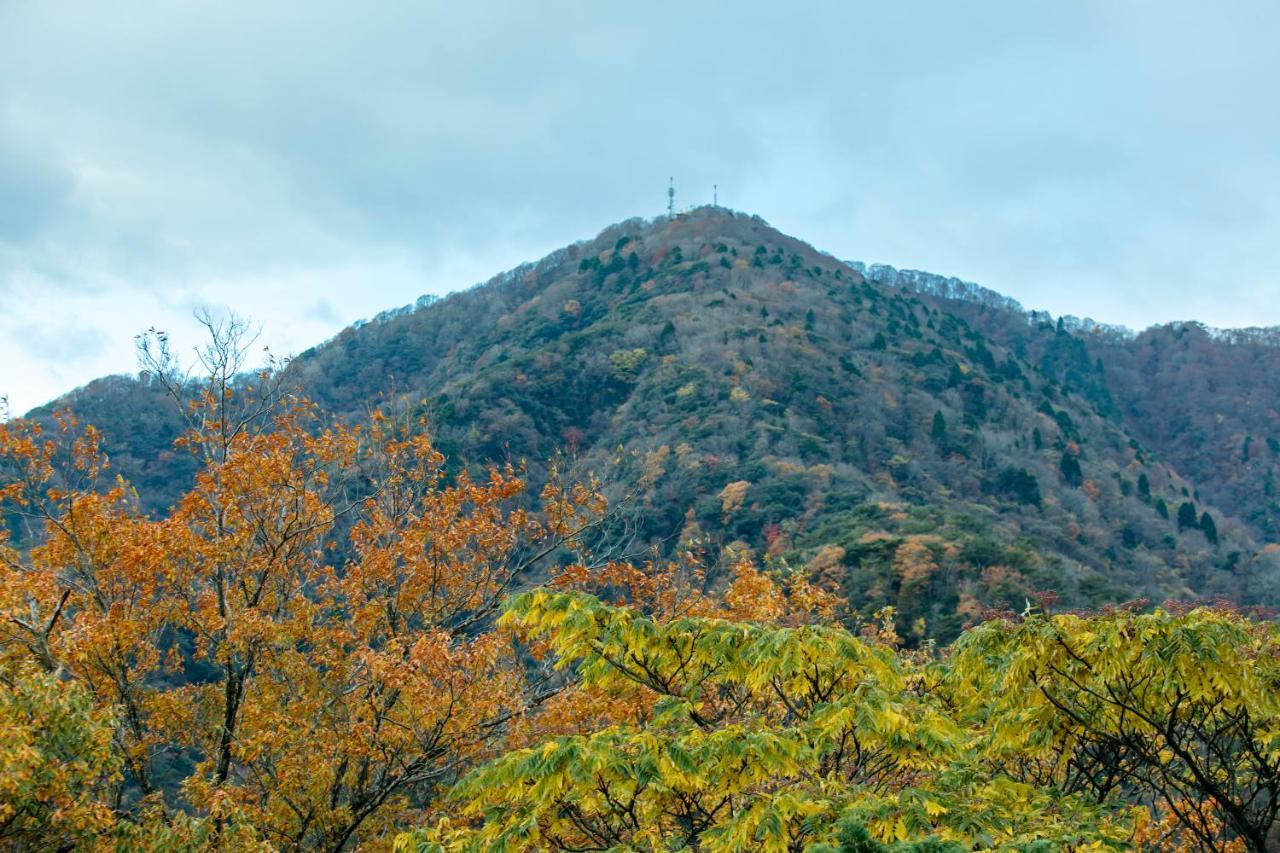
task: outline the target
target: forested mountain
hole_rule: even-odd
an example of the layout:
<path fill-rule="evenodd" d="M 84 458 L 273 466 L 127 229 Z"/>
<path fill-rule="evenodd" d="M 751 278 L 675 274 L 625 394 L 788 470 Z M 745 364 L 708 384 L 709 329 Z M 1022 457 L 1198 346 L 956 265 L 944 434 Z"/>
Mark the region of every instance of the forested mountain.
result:
<path fill-rule="evenodd" d="M 1023 313 L 1020 308 L 971 289 L 953 291 L 957 296 L 944 303 L 979 330 L 1037 363 L 1041 370 L 1095 402 L 1106 413 L 1120 420 L 1148 449 L 1162 457 L 1198 485 L 1205 499 L 1247 522 L 1271 542 L 1280 535 L 1280 328 L 1214 330 L 1194 321 L 1155 326 L 1137 334 L 1126 329 L 1067 318 L 1052 323 L 1046 314 Z"/>
<path fill-rule="evenodd" d="M 1198 325 L 1162 327 L 1137 336 L 1033 315 L 990 293 L 894 280 L 842 262 L 745 215 L 707 207 L 678 217 L 628 221 L 468 291 L 383 315 L 296 357 L 288 368 L 289 378 L 326 411 L 353 420 L 391 398 L 405 401 L 429 417 L 438 446 L 452 459 L 478 464 L 507 458 L 526 459 L 536 482 L 548 457 L 563 449 L 605 477 L 611 498 L 633 500 L 637 543 L 667 555 L 688 546 L 714 556 L 730 545 L 806 571 L 863 612 L 894 604 L 903 636 L 950 638 L 989 608 L 1021 608 L 1039 592 L 1054 590 L 1069 605 L 1094 606 L 1135 597 L 1225 597 L 1244 603 L 1280 602 L 1275 471 L 1280 457 L 1280 347 L 1264 336 L 1217 337 Z M 162 508 L 184 489 L 195 465 L 170 447 L 181 421 L 144 376 L 101 380 L 34 414 L 41 418 L 64 404 L 103 430 L 106 449 L 149 507 Z"/>

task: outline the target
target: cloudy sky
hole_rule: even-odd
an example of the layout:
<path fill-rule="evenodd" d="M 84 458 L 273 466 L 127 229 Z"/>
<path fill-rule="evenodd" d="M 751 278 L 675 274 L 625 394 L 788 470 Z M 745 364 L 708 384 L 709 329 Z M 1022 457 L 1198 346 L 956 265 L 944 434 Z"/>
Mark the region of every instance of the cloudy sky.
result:
<path fill-rule="evenodd" d="M 410 2 L 85 2 L 0 0 L 0 389 L 18 413 L 101 374 L 133 371 L 133 335 L 151 326 L 168 330 L 183 347 L 196 343 L 191 315 L 200 306 L 248 315 L 277 354 L 299 351 L 380 310 L 464 287 L 630 216 L 662 213 L 668 175 L 675 175 L 679 205 L 708 202 L 717 183 L 722 204 L 751 212 L 837 256 L 960 275 L 1039 308 L 1136 326 L 1193 317 L 1217 326 L 1280 325 L 1280 52 L 1280 5 L 1273 2 L 876 2 Z"/>

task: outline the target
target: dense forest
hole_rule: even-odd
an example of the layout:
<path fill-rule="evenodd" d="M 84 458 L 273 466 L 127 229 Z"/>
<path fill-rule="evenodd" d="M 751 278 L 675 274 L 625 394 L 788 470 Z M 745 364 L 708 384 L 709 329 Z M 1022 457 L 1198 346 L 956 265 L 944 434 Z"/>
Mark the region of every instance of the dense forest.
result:
<path fill-rule="evenodd" d="M 557 452 L 602 478 L 605 495 L 632 508 L 631 558 L 736 548 L 819 574 L 865 615 L 892 604 L 905 637 L 946 641 L 988 611 L 1020 610 L 1040 592 L 1052 591 L 1064 605 L 1094 607 L 1139 597 L 1225 599 L 1248 605 L 1280 602 L 1274 485 L 1280 460 L 1280 347 L 1264 336 L 1227 338 L 1194 326 L 1150 330 L 1141 336 L 1032 313 L 977 287 L 935 287 L 841 262 L 748 216 L 708 207 L 679 217 L 628 221 L 474 289 L 382 315 L 294 358 L 283 374 L 305 397 L 354 424 L 391 399 L 426 419 L 437 445 L 459 466 L 521 461 L 536 485 Z M 153 376 L 101 380 L 32 415 L 45 421 L 62 405 L 101 429 L 105 448 L 153 512 L 168 508 L 191 482 L 193 461 L 171 447 L 183 426 Z"/>
<path fill-rule="evenodd" d="M 1058 612 L 1048 595 L 1018 614 L 989 617 L 945 648 L 899 635 L 893 606 L 863 619 L 827 574 L 778 562 L 763 568 L 746 549 L 726 548 L 715 568 L 693 554 L 638 566 L 617 558 L 617 515 L 592 480 L 569 479 L 553 465 L 533 502 L 517 469 L 452 469 L 415 416 L 392 407 L 349 426 L 289 392 L 277 373 L 229 384 L 234 372 L 222 368 L 178 408 L 187 426 L 178 443 L 199 471 L 167 513 L 151 514 L 103 454 L 97 430 L 64 413 L 49 429 L 31 420 L 0 426 L 0 499 L 17 535 L 0 534 L 0 780 L 0 837 L 10 849 L 237 850 L 389 848 L 418 851 L 561 850 L 884 851 L 1197 849 L 1220 851 L 1274 851 L 1280 826 L 1280 636 L 1276 624 L 1224 606 L 1123 607 L 1098 613 Z M 224 328 L 211 351 L 229 365 Z M 178 398 L 192 386 L 166 382 Z"/>
<path fill-rule="evenodd" d="M 387 313 L 293 359 L 251 371 L 245 323 L 209 321 L 210 340 L 189 373 L 160 331 L 139 336 L 142 373 L 98 381 L 0 429 L 0 842 L 13 849 L 526 851 L 926 851 L 1280 850 L 1280 549 L 1275 528 L 1280 348 L 1268 333 L 1217 333 L 1191 323 L 1133 333 L 1033 313 L 982 289 L 841 262 L 740 213 L 704 209 L 648 222 L 633 220 L 463 293 Z"/>

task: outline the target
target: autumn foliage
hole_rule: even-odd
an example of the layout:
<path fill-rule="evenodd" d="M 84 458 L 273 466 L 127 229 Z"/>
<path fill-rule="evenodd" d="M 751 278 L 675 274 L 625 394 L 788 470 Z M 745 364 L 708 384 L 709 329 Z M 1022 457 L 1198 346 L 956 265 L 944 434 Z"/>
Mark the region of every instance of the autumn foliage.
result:
<path fill-rule="evenodd" d="M 22 812 L 10 818 L 9 832 L 38 823 L 67 840 L 90 825 L 99 835 L 148 815 L 169 825 L 173 815 L 202 814 L 208 838 L 283 847 L 337 849 L 374 838 L 421 809 L 473 762 L 492 755 L 513 721 L 556 689 L 538 682 L 508 637 L 493 630 L 491 617 L 507 594 L 523 585 L 549 555 L 570 547 L 603 508 L 591 488 L 547 486 L 536 513 L 524 507 L 523 482 L 512 467 L 445 477 L 444 461 L 418 424 L 376 414 L 360 427 L 324 423 L 311 405 L 281 393 L 266 373 L 255 387 L 232 392 L 229 370 L 218 371 L 186 406 L 191 427 L 181 442 L 204 463 L 193 489 L 162 519 L 142 515 L 126 483 L 112 482 L 94 430 L 65 417 L 53 435 L 21 422 L 0 429 L 6 508 L 32 547 L 3 551 L 0 603 L 6 613 L 0 644 L 12 702 L 36 703 L 35 715 L 78 715 L 87 744 L 59 745 L 86 761 L 102 755 L 95 772 L 69 764 L 51 779 L 12 783 L 49 794 L 38 799 L 53 817 Z M 225 340 L 213 353 L 214 367 L 226 367 L 235 350 Z"/>
<path fill-rule="evenodd" d="M 95 429 L 64 416 L 51 430 L 24 421 L 0 426 L 0 790 L 0 843 L 14 849 L 272 849 L 820 851 L 1081 850 L 1274 851 L 1280 786 L 1280 635 L 1275 624 L 1216 607 L 1053 614 L 1036 609 L 978 624 L 947 649 L 898 633 L 892 609 L 864 619 L 824 587 L 837 551 L 801 570 L 777 561 L 762 569 L 744 549 L 725 549 L 715 575 L 699 555 L 636 565 L 599 535 L 610 516 L 596 486 L 552 474 L 548 487 L 530 496 L 518 468 L 450 469 L 420 420 L 389 407 L 354 425 L 330 421 L 268 373 L 239 381 L 234 330 L 216 329 L 199 386 L 156 372 L 181 400 L 188 427 L 180 446 L 201 462 L 193 487 L 162 517 L 144 513 L 128 483 L 113 478 Z M 892 566 L 905 590 L 938 572 L 937 542 L 923 534 L 894 547 Z M 742 502 L 746 486 L 719 495 L 726 513 Z"/>
<path fill-rule="evenodd" d="M 655 617 L 578 592 L 533 591 L 511 599 L 501 622 L 524 635 L 545 640 L 562 666 L 573 668 L 584 686 L 612 696 L 648 696 L 641 714 L 511 751 L 472 772 L 453 792 L 455 816 L 401 836 L 400 849 L 427 852 L 501 850 L 1070 850 L 1169 850 L 1266 851 L 1275 849 L 1280 730 L 1280 638 L 1275 627 L 1218 609 L 1112 613 L 1089 616 L 1034 613 L 973 628 L 946 654 L 895 649 L 891 621 L 856 635 L 842 628 L 818 625 L 782 626 L 704 616 Z"/>

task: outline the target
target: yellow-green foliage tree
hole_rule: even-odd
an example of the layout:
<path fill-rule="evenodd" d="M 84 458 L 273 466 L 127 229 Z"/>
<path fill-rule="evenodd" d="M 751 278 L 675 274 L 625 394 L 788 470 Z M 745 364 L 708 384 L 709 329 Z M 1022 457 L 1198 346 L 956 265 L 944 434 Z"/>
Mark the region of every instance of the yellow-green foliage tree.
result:
<path fill-rule="evenodd" d="M 1182 613 L 1121 610 L 1103 615 L 1037 615 L 1020 622 L 990 621 L 964 634 L 956 644 L 950 674 L 969 718 L 985 737 L 984 749 L 995 769 L 1031 783 L 1101 798 L 1121 796 L 1134 801 L 1159 801 L 1178 820 L 1189 842 L 1208 850 L 1244 849 L 1258 853 L 1280 849 L 1280 632 L 1275 622 L 1253 621 L 1227 611 L 1201 608 Z"/>
<path fill-rule="evenodd" d="M 120 758 L 111 746 L 114 724 L 110 710 L 96 707 L 89 692 L 75 682 L 67 682 L 32 665 L 8 668 L 0 677 L 0 844 L 11 850 L 69 849 L 110 832 L 114 823 L 112 811 L 102 800 L 102 793 L 119 775 Z"/>
<path fill-rule="evenodd" d="M 458 817 L 399 839 L 403 850 L 798 850 L 845 844 L 854 832 L 866 831 L 865 844 L 898 842 L 1007 848 L 1039 840 L 1063 849 L 1108 849 L 1132 837 L 1132 816 L 1120 809 L 1111 815 L 1087 799 L 988 772 L 980 761 L 977 736 L 956 721 L 940 669 L 870 638 L 858 637 L 836 626 L 771 627 L 704 617 L 683 617 L 664 622 L 623 607 L 609 607 L 588 594 L 535 591 L 512 600 L 502 621 L 529 639 L 547 644 L 562 667 L 573 667 L 585 686 L 612 694 L 644 693 L 658 698 L 648 716 L 579 735 L 563 736 L 508 753 L 473 773 L 454 792 Z"/>

